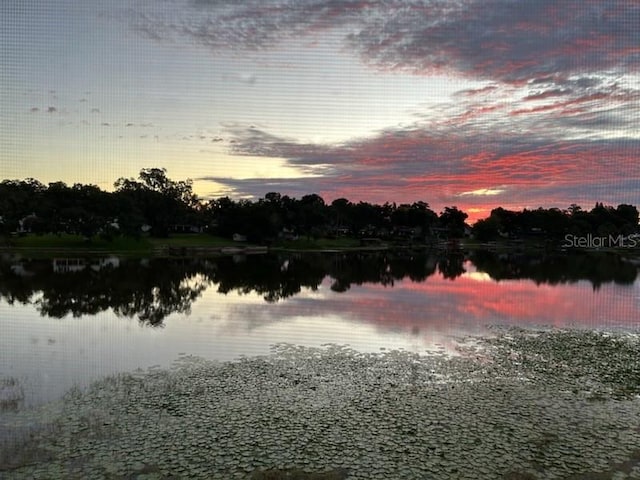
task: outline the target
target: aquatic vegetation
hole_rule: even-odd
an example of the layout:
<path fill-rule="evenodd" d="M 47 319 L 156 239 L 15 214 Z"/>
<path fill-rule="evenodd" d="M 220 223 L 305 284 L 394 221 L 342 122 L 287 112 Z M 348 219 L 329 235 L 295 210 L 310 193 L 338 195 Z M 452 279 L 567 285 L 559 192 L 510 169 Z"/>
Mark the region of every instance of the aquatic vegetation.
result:
<path fill-rule="evenodd" d="M 348 478 L 348 471 L 345 469 L 339 469 L 322 472 L 305 472 L 299 469 L 288 469 L 283 470 L 277 469 L 271 469 L 267 470 L 259 470 L 253 473 L 250 478 L 252 480 L 342 480 Z"/>
<path fill-rule="evenodd" d="M 511 327 L 502 335 L 486 343 L 492 347 L 493 360 L 500 363 L 501 368 L 517 372 L 532 379 L 549 380 L 569 386 L 576 392 L 583 392 L 594 398 L 606 398 L 610 395 L 616 398 L 628 398 L 640 394 L 640 336 L 632 334 L 613 334 L 599 331 L 555 330 L 530 331 Z"/>
<path fill-rule="evenodd" d="M 167 478 L 314 480 L 390 478 L 500 478 L 521 480 L 602 476 L 609 479 L 614 472 L 637 478 L 640 471 L 640 399 L 633 393 L 637 360 L 637 337 L 622 334 L 608 335 L 578 331 L 533 332 L 513 329 L 496 332 L 495 338 L 470 341 L 462 356 L 422 355 L 394 350 L 371 354 L 332 344 L 317 348 L 276 344 L 269 355 L 243 358 L 233 362 L 219 363 L 183 356 L 173 369 L 112 376 L 64 399 L 58 412 L 48 417 L 59 422 L 56 431 L 38 437 L 38 446 L 48 453 L 1 466 L 10 478 Z M 623 371 L 630 371 L 627 381 L 615 379 Z M 617 386 L 632 385 L 624 392 Z"/>

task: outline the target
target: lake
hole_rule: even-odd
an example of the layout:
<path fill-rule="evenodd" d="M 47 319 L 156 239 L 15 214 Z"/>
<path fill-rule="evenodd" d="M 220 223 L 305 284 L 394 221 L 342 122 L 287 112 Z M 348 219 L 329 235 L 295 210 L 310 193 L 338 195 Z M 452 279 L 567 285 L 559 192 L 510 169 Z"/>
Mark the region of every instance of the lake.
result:
<path fill-rule="evenodd" d="M 542 326 L 637 330 L 640 323 L 640 284 L 636 260 L 612 253 L 494 253 L 486 251 L 435 253 L 401 251 L 372 253 L 278 254 L 201 258 L 58 258 L 34 259 L 20 255 L 4 255 L 0 266 L 0 381 L 20 383 L 25 397 L 19 402 L 5 402 L 5 410 L 38 405 L 59 398 L 74 385 L 82 387 L 108 374 L 168 366 L 186 354 L 221 361 L 268 353 L 271 346 L 281 342 L 315 347 L 326 343 L 347 344 L 358 351 L 373 352 L 383 349 L 403 349 L 417 353 L 439 351 L 454 354 L 459 337 L 486 334 L 488 325 Z"/>

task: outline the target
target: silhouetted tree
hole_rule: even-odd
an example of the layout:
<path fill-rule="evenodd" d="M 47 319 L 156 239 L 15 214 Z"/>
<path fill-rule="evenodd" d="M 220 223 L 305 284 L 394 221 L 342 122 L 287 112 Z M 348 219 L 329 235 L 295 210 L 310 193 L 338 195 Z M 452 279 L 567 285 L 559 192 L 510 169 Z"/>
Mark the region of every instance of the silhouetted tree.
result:
<path fill-rule="evenodd" d="M 466 223 L 465 225 L 465 221 L 468 216 L 469 215 L 454 206 L 452 207 L 445 207 L 444 211 L 440 214 L 439 221 L 440 225 L 447 230 L 449 238 L 460 238 L 464 235 Z"/>
<path fill-rule="evenodd" d="M 198 201 L 197 196 L 192 192 L 192 180 L 180 181 L 170 180 L 166 175 L 166 170 L 162 168 L 148 168 L 140 170 L 139 181 L 129 178 L 119 178 L 114 185 L 119 205 L 127 205 L 131 208 L 130 214 L 124 222 L 130 225 L 142 220 L 152 227 L 152 234 L 159 236 L 167 236 L 171 225 L 183 223 L 187 218 L 196 216 Z"/>

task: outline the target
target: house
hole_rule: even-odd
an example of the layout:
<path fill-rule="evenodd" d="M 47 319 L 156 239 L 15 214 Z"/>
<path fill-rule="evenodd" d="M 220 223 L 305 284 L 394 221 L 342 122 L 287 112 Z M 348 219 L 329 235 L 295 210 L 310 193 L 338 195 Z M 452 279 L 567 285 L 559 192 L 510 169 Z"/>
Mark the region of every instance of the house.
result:
<path fill-rule="evenodd" d="M 39 219 L 35 213 L 31 213 L 31 214 L 24 217 L 18 221 L 18 226 L 17 233 L 21 234 L 32 233 L 33 226 Z"/>
<path fill-rule="evenodd" d="M 111 234 L 116 233 L 120 231 L 120 227 L 119 223 L 117 219 L 114 219 L 114 220 L 110 222 L 106 222 L 103 226 L 98 229 L 97 232 L 99 234 Z"/>

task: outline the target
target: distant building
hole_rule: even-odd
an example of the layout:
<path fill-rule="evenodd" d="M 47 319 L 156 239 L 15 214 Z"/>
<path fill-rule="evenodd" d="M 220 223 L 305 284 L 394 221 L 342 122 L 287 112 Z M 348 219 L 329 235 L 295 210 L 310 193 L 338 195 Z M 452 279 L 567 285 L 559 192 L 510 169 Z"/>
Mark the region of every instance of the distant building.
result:
<path fill-rule="evenodd" d="M 38 221 L 38 216 L 34 213 L 24 217 L 18 221 L 18 226 L 17 233 L 21 234 L 28 233 L 32 233 L 32 228 L 34 223 Z"/>

